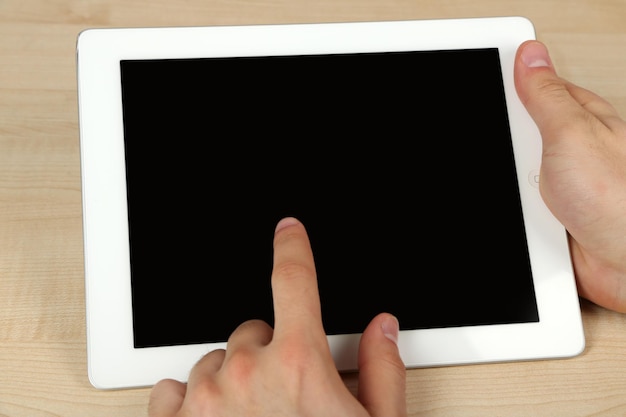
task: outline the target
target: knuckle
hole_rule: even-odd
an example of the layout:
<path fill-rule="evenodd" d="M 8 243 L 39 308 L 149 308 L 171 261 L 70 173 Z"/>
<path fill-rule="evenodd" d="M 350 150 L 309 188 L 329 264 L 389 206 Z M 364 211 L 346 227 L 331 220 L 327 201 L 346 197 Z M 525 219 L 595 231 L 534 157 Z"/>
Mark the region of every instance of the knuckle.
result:
<path fill-rule="evenodd" d="M 235 384 L 242 387 L 246 387 L 253 379 L 257 369 L 257 361 L 256 352 L 249 348 L 245 347 L 242 347 L 233 352 L 225 368 L 225 372 L 228 373 L 230 379 L 235 382 Z"/>
<path fill-rule="evenodd" d="M 565 100 L 569 98 L 570 94 L 567 89 L 565 84 L 560 78 L 550 77 L 543 77 L 537 81 L 536 90 L 542 97 L 552 99 L 561 100 Z"/>
<path fill-rule="evenodd" d="M 286 262 L 279 264 L 275 265 L 274 270 L 274 276 L 287 281 L 296 280 L 300 280 L 315 275 L 315 271 L 309 266 L 296 262 Z"/>
<path fill-rule="evenodd" d="M 193 390 L 188 391 L 185 401 L 181 410 L 181 416 L 188 417 L 199 415 L 210 417 L 215 415 L 215 410 L 219 409 L 222 396 L 222 392 L 218 384 L 214 381 L 210 379 L 202 379 L 204 380 L 198 381 Z"/>
<path fill-rule="evenodd" d="M 238 332 L 246 331 L 251 330 L 251 331 L 262 330 L 266 327 L 268 326 L 267 323 L 262 320 L 258 319 L 251 319 L 245 321 L 238 325 L 238 326 L 235 331 Z"/>

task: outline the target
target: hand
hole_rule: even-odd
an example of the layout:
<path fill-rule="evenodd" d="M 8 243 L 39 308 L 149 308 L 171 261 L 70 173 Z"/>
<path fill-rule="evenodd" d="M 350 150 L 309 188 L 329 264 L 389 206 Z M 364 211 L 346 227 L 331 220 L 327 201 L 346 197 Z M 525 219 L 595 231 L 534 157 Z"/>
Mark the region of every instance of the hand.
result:
<path fill-rule="evenodd" d="M 394 316 L 382 313 L 373 319 L 363 333 L 359 349 L 359 383 L 357 399 L 346 387 L 334 364 L 323 327 L 314 261 L 306 230 L 295 218 L 285 218 L 277 224 L 274 240 L 274 263 L 272 283 L 275 323 L 274 329 L 264 322 L 255 320 L 243 323 L 230 335 L 226 350 L 215 350 L 203 357 L 191 370 L 187 385 L 171 380 L 160 381 L 152 389 L 149 405 L 150 417 L 197 416 L 270 416 L 274 417 L 289 416 L 349 417 L 353 416 L 402 417 L 407 416 L 405 390 L 405 368 L 397 349 L 398 323 Z"/>
<path fill-rule="evenodd" d="M 527 41 L 519 47 L 515 67 L 515 82 L 519 96 L 539 128 L 543 141 L 543 150 L 540 177 L 540 192 L 548 207 L 568 231 L 573 264 L 580 295 L 604 307 L 626 313 L 626 124 L 607 101 L 593 93 L 558 77 L 544 45 L 536 41 Z"/>

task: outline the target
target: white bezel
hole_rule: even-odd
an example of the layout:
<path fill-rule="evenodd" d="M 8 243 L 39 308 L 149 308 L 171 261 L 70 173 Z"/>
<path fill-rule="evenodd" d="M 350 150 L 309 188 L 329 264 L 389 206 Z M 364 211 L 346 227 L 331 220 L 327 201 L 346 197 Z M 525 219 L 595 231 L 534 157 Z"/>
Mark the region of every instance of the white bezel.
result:
<path fill-rule="evenodd" d="M 133 349 L 129 251 L 120 78 L 120 60 L 370 52 L 488 48 L 499 48 L 511 130 L 540 320 L 536 323 L 406 331 L 401 332 L 399 344 L 406 367 L 417 367 L 577 356 L 584 348 L 584 334 L 565 230 L 544 205 L 530 174 L 540 169 L 541 141 L 538 131 L 516 95 L 513 78 L 513 65 L 517 46 L 535 36 L 532 24 L 522 17 L 503 17 L 445 20 L 219 27 L 94 29 L 82 32 L 78 38 L 77 55 L 84 224 L 88 369 L 91 384 L 102 389 L 149 386 L 166 377 L 184 381 L 194 363 L 210 349 L 225 347 L 225 343 Z M 342 370 L 355 369 L 358 335 L 328 336 L 337 365 Z"/>

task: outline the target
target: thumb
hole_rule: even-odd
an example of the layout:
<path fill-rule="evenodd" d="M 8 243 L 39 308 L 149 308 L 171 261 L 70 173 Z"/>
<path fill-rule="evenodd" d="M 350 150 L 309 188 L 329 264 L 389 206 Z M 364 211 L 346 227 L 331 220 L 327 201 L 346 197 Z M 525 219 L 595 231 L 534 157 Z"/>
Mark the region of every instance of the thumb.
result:
<path fill-rule="evenodd" d="M 566 145 L 571 142 L 572 137 L 576 137 L 579 143 L 586 140 L 593 144 L 595 136 L 601 131 L 622 130 L 623 122 L 614 107 L 604 99 L 596 94 L 561 78 L 557 75 L 546 48 L 541 42 L 531 40 L 521 44 L 517 51 L 514 72 L 515 85 L 519 97 L 538 127 L 542 136 L 544 148 L 554 146 Z"/>
<path fill-rule="evenodd" d="M 561 146 L 561 142 L 571 137 L 571 133 L 581 128 L 580 123 L 588 120 L 587 112 L 580 102 L 584 93 L 580 88 L 558 77 L 546 48 L 540 41 L 525 41 L 518 49 L 515 64 L 514 76 L 516 89 L 522 102 L 540 130 L 543 139 L 544 153 L 552 146 Z"/>
<path fill-rule="evenodd" d="M 407 417 L 406 396 L 406 368 L 400 356 L 397 344 L 399 329 L 398 320 L 389 313 L 381 313 L 373 319 L 365 330 L 361 338 L 359 350 L 359 375 L 358 396 L 359 400 L 368 411 L 372 417 Z"/>

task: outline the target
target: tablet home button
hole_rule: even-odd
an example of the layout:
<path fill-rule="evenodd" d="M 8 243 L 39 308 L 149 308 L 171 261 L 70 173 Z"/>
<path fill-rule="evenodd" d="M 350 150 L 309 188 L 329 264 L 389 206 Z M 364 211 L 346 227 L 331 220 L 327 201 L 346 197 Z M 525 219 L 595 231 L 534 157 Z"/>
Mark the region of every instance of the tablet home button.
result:
<path fill-rule="evenodd" d="M 539 170 L 530 170 L 528 177 L 528 179 L 531 185 L 536 188 L 539 188 L 539 181 L 540 177 Z"/>

